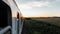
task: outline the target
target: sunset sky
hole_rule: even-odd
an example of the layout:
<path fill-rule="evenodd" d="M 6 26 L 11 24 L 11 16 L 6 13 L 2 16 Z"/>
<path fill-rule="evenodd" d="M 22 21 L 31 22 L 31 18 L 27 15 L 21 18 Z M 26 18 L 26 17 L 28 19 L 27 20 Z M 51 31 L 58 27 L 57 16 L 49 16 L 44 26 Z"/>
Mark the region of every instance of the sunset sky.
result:
<path fill-rule="evenodd" d="M 60 0 L 15 0 L 17 3 L 21 12 L 23 16 L 28 17 L 47 17 L 56 16 L 60 16 Z"/>

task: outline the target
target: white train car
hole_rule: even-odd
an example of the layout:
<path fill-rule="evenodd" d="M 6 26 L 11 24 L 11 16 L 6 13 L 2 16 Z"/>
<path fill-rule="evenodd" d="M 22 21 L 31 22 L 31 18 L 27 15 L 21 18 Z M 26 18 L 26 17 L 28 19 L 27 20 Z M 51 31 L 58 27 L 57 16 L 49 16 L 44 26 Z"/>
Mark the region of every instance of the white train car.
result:
<path fill-rule="evenodd" d="M 0 34 L 21 34 L 23 26 L 23 21 L 21 16 L 22 14 L 21 15 L 20 10 L 17 5 L 15 1 L 16 0 L 0 0 Z M 6 33 L 9 31 L 11 33 Z"/>

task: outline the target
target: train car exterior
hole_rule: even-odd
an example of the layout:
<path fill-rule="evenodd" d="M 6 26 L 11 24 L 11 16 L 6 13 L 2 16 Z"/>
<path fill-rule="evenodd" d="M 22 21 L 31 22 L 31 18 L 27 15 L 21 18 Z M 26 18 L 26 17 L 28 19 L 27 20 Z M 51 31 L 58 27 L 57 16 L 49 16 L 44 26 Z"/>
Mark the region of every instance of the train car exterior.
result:
<path fill-rule="evenodd" d="M 6 33 L 7 30 L 10 30 L 10 34 L 21 34 L 23 26 L 23 18 L 20 16 L 22 15 L 19 8 L 18 7 L 15 1 L 13 0 L 0 0 L 0 14 L 1 18 L 0 16 L 1 20 L 0 23 L 1 21 L 0 26 L 0 31 L 1 29 L 0 34 L 2 34 Z"/>

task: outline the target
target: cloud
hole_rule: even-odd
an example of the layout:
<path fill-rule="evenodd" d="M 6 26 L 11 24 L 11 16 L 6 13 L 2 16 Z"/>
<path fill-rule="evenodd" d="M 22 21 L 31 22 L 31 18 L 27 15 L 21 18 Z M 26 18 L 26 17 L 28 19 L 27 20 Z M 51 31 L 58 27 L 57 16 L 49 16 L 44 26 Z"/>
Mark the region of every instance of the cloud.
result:
<path fill-rule="evenodd" d="M 55 0 L 59 2 L 60 2 L 60 0 Z"/>
<path fill-rule="evenodd" d="M 46 1 L 47 2 L 41 1 L 39 2 L 33 2 L 29 4 L 34 7 L 38 7 L 49 6 L 50 3 Z"/>
<path fill-rule="evenodd" d="M 58 2 L 57 4 L 58 0 L 23 0 L 25 1 L 22 0 L 20 1 L 24 3 L 18 3 L 20 9 L 23 15 L 28 17 L 31 16 L 45 16 L 43 15 L 47 16 L 45 15 L 49 16 L 47 15 L 54 16 L 51 14 L 55 14 L 54 15 L 58 12 L 55 11 L 59 11 L 57 9 L 59 8 L 55 8 L 58 7 Z M 54 6 L 55 6 L 56 7 L 54 7 Z"/>
<path fill-rule="evenodd" d="M 41 1 L 47 1 L 51 2 L 56 0 L 20 0 L 18 2 L 20 1 L 20 3 L 24 3 L 31 2 L 38 1 L 36 2 Z"/>
<path fill-rule="evenodd" d="M 52 7 L 53 5 L 51 4 L 54 4 L 56 0 L 20 0 L 17 2 L 20 7 L 20 8 L 25 9 L 32 9 L 34 7 Z M 16 1 L 17 1 L 18 0 L 16 0 Z M 19 3 L 19 1 L 20 1 L 20 2 Z"/>
<path fill-rule="evenodd" d="M 20 1 L 24 3 L 22 4 L 21 2 L 20 6 L 19 4 L 20 8 L 25 9 L 32 9 L 34 7 L 52 7 L 56 5 L 56 3 L 60 1 L 60 0 L 22 0 Z"/>
<path fill-rule="evenodd" d="M 30 5 L 24 4 L 22 5 L 18 5 L 20 9 L 31 9 L 33 7 L 28 6 Z"/>
<path fill-rule="evenodd" d="M 46 1 L 35 1 L 33 2 L 29 2 L 22 4 L 18 4 L 19 7 L 22 12 L 23 15 L 28 16 L 39 15 L 37 14 L 41 15 L 46 13 L 45 12 L 39 9 L 35 9 L 35 7 L 40 7 L 38 8 L 46 6 L 47 7 L 51 7 L 50 2 Z M 40 12 L 41 11 L 43 12 Z"/>
<path fill-rule="evenodd" d="M 19 4 L 20 8 L 25 9 L 32 9 L 34 7 L 45 7 L 43 6 L 51 7 L 50 2 L 46 1 L 37 1 L 39 2 L 35 1 L 34 2 L 30 2 L 23 4 Z"/>

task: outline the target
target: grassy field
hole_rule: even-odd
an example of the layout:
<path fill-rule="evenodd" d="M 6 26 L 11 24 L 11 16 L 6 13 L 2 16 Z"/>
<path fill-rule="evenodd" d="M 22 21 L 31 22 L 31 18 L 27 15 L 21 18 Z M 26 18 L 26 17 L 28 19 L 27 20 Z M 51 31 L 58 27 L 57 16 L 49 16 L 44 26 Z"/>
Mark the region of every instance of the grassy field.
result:
<path fill-rule="evenodd" d="M 45 23 L 44 19 L 42 20 L 41 20 L 37 18 L 25 18 L 23 28 L 22 34 L 60 34 L 60 27 L 56 25 L 48 23 L 47 19 Z"/>
<path fill-rule="evenodd" d="M 32 20 L 42 21 L 47 23 L 55 25 L 60 26 L 60 18 L 33 18 Z"/>

